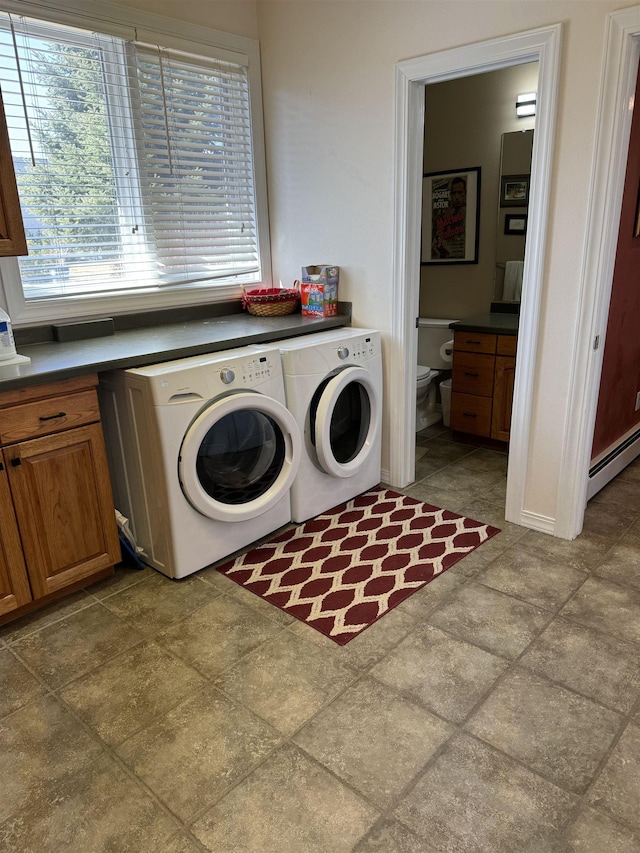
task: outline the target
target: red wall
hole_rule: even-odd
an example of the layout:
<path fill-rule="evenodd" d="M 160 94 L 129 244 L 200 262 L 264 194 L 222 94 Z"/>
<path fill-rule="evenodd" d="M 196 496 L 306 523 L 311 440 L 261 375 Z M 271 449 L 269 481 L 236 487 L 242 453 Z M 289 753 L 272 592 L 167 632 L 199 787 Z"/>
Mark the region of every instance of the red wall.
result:
<path fill-rule="evenodd" d="M 640 411 L 635 411 L 636 394 L 640 391 L 640 236 L 634 237 L 640 190 L 640 73 L 636 88 L 627 166 L 605 347 L 592 453 L 593 458 L 612 445 L 622 436 L 640 424 Z"/>

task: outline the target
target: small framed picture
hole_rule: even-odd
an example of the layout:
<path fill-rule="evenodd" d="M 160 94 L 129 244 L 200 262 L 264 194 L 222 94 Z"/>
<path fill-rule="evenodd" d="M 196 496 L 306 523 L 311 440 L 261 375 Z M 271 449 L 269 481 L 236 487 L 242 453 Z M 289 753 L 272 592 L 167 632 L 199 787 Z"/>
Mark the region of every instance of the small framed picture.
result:
<path fill-rule="evenodd" d="M 528 214 L 506 214 L 505 216 L 504 235 L 524 235 L 526 232 Z"/>
<path fill-rule="evenodd" d="M 511 176 L 501 176 L 500 207 L 524 207 L 528 205 L 530 175 L 509 175 Z"/>

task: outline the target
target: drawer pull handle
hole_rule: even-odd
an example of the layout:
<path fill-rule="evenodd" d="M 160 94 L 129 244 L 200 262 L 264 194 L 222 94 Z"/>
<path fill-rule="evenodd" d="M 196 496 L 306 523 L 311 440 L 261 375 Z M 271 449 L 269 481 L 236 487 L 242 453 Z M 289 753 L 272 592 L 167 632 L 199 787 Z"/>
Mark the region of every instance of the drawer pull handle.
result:
<path fill-rule="evenodd" d="M 479 373 L 475 372 L 465 372 L 464 374 L 465 376 L 477 378 L 479 375 Z"/>
<path fill-rule="evenodd" d="M 469 339 L 465 342 L 468 344 L 476 345 L 480 345 L 482 341 Z"/>
<path fill-rule="evenodd" d="M 471 413 L 463 412 L 463 416 L 466 417 L 474 418 L 478 416 L 474 413 Z"/>
<path fill-rule="evenodd" d="M 54 419 L 61 418 L 66 416 L 66 412 L 58 412 L 60 413 L 50 416 L 40 416 L 39 420 L 42 421 L 46 421 Z"/>
<path fill-rule="evenodd" d="M 14 468 L 21 465 L 21 459 L 18 457 L 11 459 L 11 464 Z"/>

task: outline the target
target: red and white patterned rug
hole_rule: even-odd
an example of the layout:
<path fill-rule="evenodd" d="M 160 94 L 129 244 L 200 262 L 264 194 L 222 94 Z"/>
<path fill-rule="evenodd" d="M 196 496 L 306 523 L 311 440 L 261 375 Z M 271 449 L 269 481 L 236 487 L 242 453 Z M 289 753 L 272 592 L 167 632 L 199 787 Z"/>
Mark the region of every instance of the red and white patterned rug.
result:
<path fill-rule="evenodd" d="M 377 488 L 285 532 L 218 567 L 220 572 L 267 601 L 308 624 L 340 645 L 344 645 L 417 590 L 424 586 L 497 533 L 499 529 L 383 488 Z"/>

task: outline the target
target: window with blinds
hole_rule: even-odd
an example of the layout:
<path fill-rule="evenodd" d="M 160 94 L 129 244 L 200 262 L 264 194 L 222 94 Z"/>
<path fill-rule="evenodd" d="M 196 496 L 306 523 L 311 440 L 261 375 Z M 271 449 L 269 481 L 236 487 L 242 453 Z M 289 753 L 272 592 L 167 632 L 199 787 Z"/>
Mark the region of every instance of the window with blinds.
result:
<path fill-rule="evenodd" d="M 248 68 L 223 59 L 196 56 L 175 50 L 1 13 L 0 18 L 0 79 L 30 255 L 18 261 L 25 301 L 85 297 L 107 294 L 261 281 Z"/>

